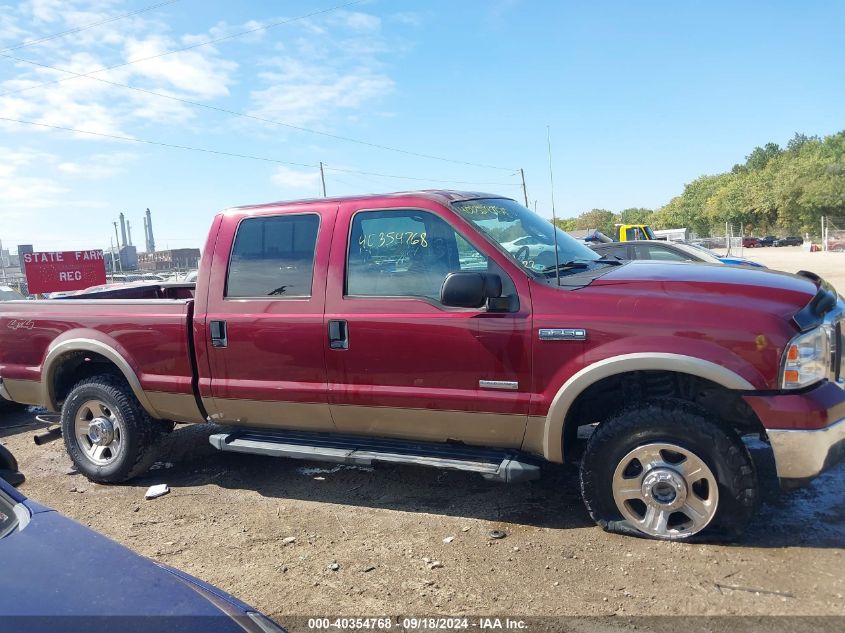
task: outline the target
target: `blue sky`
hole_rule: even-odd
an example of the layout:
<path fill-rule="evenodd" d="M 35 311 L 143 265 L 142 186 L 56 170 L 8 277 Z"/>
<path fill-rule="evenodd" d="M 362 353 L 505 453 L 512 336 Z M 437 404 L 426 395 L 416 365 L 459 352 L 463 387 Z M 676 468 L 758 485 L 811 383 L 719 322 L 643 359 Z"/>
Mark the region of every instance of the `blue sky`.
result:
<path fill-rule="evenodd" d="M 550 208 L 545 126 L 552 126 L 557 213 L 563 218 L 594 208 L 660 207 L 698 175 L 728 170 L 755 146 L 771 141 L 783 144 L 797 131 L 822 135 L 845 129 L 844 2 L 563 2 L 519 0 L 368 0 L 302 19 L 307 14 L 344 4 L 343 0 L 264 2 L 177 0 L 149 11 L 34 45 L 8 50 L 24 42 L 158 4 L 155 0 L 34 0 L 18 3 L 0 0 L 0 53 L 82 74 L 288 19 L 290 23 L 94 75 L 107 80 L 313 130 L 323 135 L 205 109 L 80 77 L 33 88 L 69 75 L 0 56 L 0 117 L 272 159 L 286 164 L 191 152 L 0 121 L 0 238 L 5 246 L 31 241 L 39 251 L 107 247 L 114 220 L 122 210 L 132 223 L 135 244 L 142 244 L 143 209 L 152 208 L 158 247 L 201 246 L 213 213 L 233 205 L 317 196 L 319 189 L 318 161 L 326 162 L 328 195 L 438 187 L 493 191 L 522 199 L 516 169 L 525 168 L 530 204 L 548 217 Z M 434 160 L 328 137 L 341 136 L 456 161 Z"/>

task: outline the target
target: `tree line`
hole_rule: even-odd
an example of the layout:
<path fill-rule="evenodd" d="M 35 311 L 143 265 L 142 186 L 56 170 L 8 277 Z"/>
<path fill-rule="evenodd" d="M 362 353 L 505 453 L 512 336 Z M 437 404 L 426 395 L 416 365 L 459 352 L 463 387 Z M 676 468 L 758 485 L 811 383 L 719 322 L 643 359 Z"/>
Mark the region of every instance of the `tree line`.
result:
<path fill-rule="evenodd" d="M 629 208 L 617 213 L 602 209 L 593 209 L 573 218 L 558 220 L 558 225 L 565 230 L 598 229 L 612 237 L 615 223 L 646 223 L 656 229 L 686 228 L 701 236 L 725 234 L 725 223 L 741 226 L 746 235 L 787 234 L 820 234 L 821 216 L 845 218 L 845 131 L 824 137 L 796 134 L 784 148 L 773 142 L 756 148 L 747 156 L 744 163 L 734 165 L 730 172 L 713 175 L 703 175 L 685 186 L 682 194 L 674 198 L 659 209 Z"/>

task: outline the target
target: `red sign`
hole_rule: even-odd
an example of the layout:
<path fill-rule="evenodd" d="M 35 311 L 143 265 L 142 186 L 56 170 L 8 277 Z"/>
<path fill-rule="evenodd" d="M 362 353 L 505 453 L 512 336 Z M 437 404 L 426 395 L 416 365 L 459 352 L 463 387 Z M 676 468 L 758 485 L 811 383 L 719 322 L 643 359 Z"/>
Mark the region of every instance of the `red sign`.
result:
<path fill-rule="evenodd" d="M 102 249 L 89 251 L 41 252 L 23 253 L 23 260 L 29 293 L 34 294 L 79 290 L 106 283 L 105 261 Z"/>

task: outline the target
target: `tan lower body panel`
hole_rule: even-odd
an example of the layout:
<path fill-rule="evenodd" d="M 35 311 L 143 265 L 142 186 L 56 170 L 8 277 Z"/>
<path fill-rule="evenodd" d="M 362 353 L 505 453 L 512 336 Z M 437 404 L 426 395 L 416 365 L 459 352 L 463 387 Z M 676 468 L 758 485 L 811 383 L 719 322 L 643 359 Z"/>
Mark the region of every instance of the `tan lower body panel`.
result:
<path fill-rule="evenodd" d="M 525 431 L 527 416 L 521 415 L 421 409 L 409 409 L 347 405 L 333 405 L 331 409 L 338 432 L 413 440 L 440 442 L 454 440 L 477 446 L 517 448 L 521 446 Z"/>
<path fill-rule="evenodd" d="M 211 419 L 218 423 L 260 428 L 273 428 L 310 431 L 336 431 L 327 403 L 306 403 L 275 401 L 263 401 L 239 399 L 203 398 Z"/>
<path fill-rule="evenodd" d="M 543 450 L 545 430 L 546 418 L 538 416 L 529 416 L 522 447 L 523 451 L 539 456 L 543 456 Z"/>
<path fill-rule="evenodd" d="M 40 382 L 27 380 L 4 379 L 3 383 L 11 398 L 15 402 L 31 405 L 42 405 L 42 391 Z"/>
<path fill-rule="evenodd" d="M 161 419 L 169 419 L 177 422 L 194 423 L 201 423 L 205 421 L 200 412 L 193 394 L 181 394 L 152 391 L 145 392 L 150 403 Z"/>
<path fill-rule="evenodd" d="M 455 440 L 478 446 L 520 448 L 526 429 L 527 416 L 506 414 L 344 405 L 328 405 L 324 403 L 297 403 L 213 398 L 205 400 L 206 406 L 216 411 L 210 415 L 214 422 L 251 427 L 334 432 L 422 441 L 440 441 Z"/>

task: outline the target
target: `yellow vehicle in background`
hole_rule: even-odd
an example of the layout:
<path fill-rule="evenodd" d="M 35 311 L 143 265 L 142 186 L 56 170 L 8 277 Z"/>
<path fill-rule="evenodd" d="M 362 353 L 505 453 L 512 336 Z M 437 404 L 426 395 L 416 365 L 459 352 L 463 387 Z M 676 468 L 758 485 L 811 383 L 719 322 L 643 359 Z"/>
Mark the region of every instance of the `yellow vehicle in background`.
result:
<path fill-rule="evenodd" d="M 622 242 L 638 240 L 654 240 L 658 239 L 649 225 L 641 224 L 615 224 L 615 241 Z"/>

